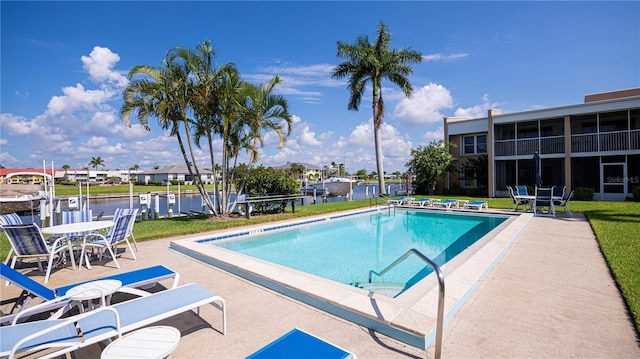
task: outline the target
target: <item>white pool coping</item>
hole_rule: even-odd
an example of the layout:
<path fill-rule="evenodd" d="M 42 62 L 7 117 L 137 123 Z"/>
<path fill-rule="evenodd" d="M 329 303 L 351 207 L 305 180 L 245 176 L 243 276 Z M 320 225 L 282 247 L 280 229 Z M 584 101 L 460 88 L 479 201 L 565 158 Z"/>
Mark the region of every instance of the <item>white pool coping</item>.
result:
<path fill-rule="evenodd" d="M 209 242 L 200 243 L 199 241 L 224 236 L 234 236 L 244 233 L 261 233 L 265 228 L 284 227 L 301 222 L 317 221 L 337 216 L 347 216 L 365 211 L 361 209 L 310 217 L 216 231 L 171 241 L 171 248 L 277 291 L 281 293 L 419 348 L 424 349 L 434 342 L 439 289 L 434 275 L 430 275 L 396 298 L 389 297 L 269 262 L 216 246 Z M 499 211 L 482 211 L 468 210 L 464 212 L 510 215 L 510 218 L 473 245 L 441 268 L 445 281 L 445 324 L 457 311 L 504 255 L 534 216 L 530 213 L 518 213 Z M 389 207 L 379 207 L 375 210 L 386 211 Z"/>

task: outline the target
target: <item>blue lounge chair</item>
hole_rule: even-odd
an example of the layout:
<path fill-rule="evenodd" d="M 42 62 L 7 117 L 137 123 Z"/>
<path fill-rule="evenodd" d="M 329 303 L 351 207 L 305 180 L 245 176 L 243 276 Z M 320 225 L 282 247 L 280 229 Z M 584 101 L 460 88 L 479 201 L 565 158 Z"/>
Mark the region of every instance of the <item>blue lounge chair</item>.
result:
<path fill-rule="evenodd" d="M 395 199 L 391 199 L 387 200 L 387 203 L 391 205 L 404 205 L 415 199 L 412 197 L 403 197 L 401 198 Z"/>
<path fill-rule="evenodd" d="M 3 263 L 0 263 L 0 277 L 3 279 L 16 285 L 23 289 L 21 295 L 17 298 L 15 303 L 9 314 L 0 317 L 0 323 L 5 323 L 11 321 L 19 313 L 29 307 L 30 302 L 33 298 L 38 297 L 42 299 L 49 306 L 43 307 L 43 311 L 55 310 L 63 307 L 69 302 L 65 300 L 55 301 L 57 298 L 64 297 L 69 289 L 90 281 L 84 281 L 64 286 L 54 289 L 50 289 L 27 276 L 11 268 Z M 156 283 L 160 281 L 173 278 L 171 288 L 175 288 L 178 284 L 179 274 L 164 266 L 159 265 L 157 266 L 149 267 L 105 277 L 97 278 L 94 280 L 104 280 L 113 279 L 121 281 L 123 288 L 119 291 L 130 292 L 138 295 L 142 295 L 141 291 L 135 289 Z"/>
<path fill-rule="evenodd" d="M 478 210 L 487 209 L 488 209 L 488 203 L 485 201 L 473 201 L 471 202 L 465 203 L 464 208 L 474 208 Z"/>
<path fill-rule="evenodd" d="M 427 198 L 419 198 L 421 199 L 413 200 L 409 201 L 409 205 L 422 207 L 426 206 L 430 206 L 433 204 L 434 200 L 435 199 Z"/>
<path fill-rule="evenodd" d="M 296 328 L 247 357 L 247 359 L 266 359 L 271 358 L 275 359 L 300 358 L 306 358 L 341 359 L 348 358 L 357 359 L 356 355 L 347 351 L 328 342 L 297 328 Z"/>
<path fill-rule="evenodd" d="M 458 201 L 454 199 L 447 199 L 437 203 L 438 206 L 443 207 L 450 209 L 452 205 L 457 205 Z"/>
<path fill-rule="evenodd" d="M 126 333 L 181 313 L 196 309 L 199 315 L 199 307 L 209 303 L 222 311 L 222 333 L 226 335 L 226 309 L 224 299 L 216 294 L 197 284 L 192 283 L 108 306 L 102 307 L 92 311 L 64 319 L 40 320 L 0 327 L 0 356 L 12 358 L 17 352 L 21 355 L 32 353 L 42 350 L 49 350 L 43 358 L 51 358 L 116 337 L 120 337 Z"/>

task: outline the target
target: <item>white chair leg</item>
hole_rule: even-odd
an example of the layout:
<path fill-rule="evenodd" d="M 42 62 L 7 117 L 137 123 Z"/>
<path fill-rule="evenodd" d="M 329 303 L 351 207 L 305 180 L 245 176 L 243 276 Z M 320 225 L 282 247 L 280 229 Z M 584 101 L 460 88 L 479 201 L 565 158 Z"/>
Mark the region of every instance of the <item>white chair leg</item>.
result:
<path fill-rule="evenodd" d="M 54 255 L 53 253 L 49 255 L 49 258 L 46 272 L 45 277 L 44 283 L 47 285 L 53 263 Z"/>
<path fill-rule="evenodd" d="M 106 248 L 109 252 L 115 264 L 118 269 L 120 268 L 119 263 L 118 263 L 115 255 L 110 246 L 107 245 Z"/>
<path fill-rule="evenodd" d="M 136 251 L 138 251 L 137 243 L 134 236 L 132 232 L 130 234 Z M 134 258 L 135 260 L 135 255 Z"/>
<path fill-rule="evenodd" d="M 68 243 L 68 249 L 71 262 L 72 266 L 72 267 L 75 271 L 76 267 L 75 264 L 75 260 L 74 256 L 73 247 L 70 241 Z"/>
<path fill-rule="evenodd" d="M 137 260 L 136 256 L 131 246 L 130 242 L 126 239 L 125 240 L 130 251 L 132 255 L 134 260 Z"/>

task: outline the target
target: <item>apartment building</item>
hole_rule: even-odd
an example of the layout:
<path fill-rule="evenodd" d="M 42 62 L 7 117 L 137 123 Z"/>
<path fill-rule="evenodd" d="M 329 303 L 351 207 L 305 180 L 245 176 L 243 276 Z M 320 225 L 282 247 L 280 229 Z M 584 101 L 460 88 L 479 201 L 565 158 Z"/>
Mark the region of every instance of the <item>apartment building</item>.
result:
<path fill-rule="evenodd" d="M 477 177 L 469 163 L 470 159 L 486 156 L 488 160 L 487 177 L 487 194 L 490 198 L 507 196 L 506 185 L 534 185 L 534 153 L 539 152 L 542 181 L 544 186 L 567 186 L 569 190 L 581 187 L 593 188 L 595 200 L 622 200 L 630 196 L 634 188 L 640 185 L 640 88 L 624 90 L 586 95 L 584 103 L 566 106 L 514 113 L 502 114 L 500 110 L 489 110 L 486 118 L 471 119 L 450 117 L 444 117 L 445 140 L 455 143 L 457 147 L 451 149 L 453 155 L 458 159 L 461 169 L 460 173 L 450 174 L 444 184 L 446 188 L 456 187 L 473 188 L 478 186 Z"/>

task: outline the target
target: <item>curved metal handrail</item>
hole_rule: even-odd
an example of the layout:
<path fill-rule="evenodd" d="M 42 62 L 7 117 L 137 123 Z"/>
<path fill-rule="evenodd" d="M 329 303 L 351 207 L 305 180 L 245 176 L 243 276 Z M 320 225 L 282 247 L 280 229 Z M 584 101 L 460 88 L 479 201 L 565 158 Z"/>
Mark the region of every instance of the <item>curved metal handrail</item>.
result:
<path fill-rule="evenodd" d="M 415 248 L 411 248 L 379 273 L 373 270 L 369 270 L 369 283 L 372 283 L 372 275 L 374 274 L 380 277 L 410 256 L 415 255 L 433 268 L 438 279 L 439 288 L 438 311 L 437 315 L 435 352 L 434 353 L 434 358 L 439 359 L 441 355 L 442 337 L 443 327 L 444 307 L 445 289 L 444 277 L 438 265 Z M 427 349 L 425 345 L 425 350 Z"/>

